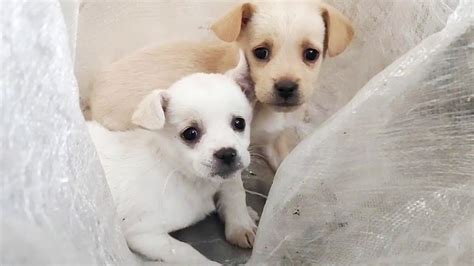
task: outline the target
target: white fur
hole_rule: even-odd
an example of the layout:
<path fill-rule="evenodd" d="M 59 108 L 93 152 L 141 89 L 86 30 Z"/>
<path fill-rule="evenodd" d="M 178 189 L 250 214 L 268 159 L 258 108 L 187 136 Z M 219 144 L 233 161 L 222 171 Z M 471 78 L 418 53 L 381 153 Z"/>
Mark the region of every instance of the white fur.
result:
<path fill-rule="evenodd" d="M 117 209 L 125 236 L 130 249 L 152 260 L 161 260 L 171 263 L 211 263 L 206 258 L 187 244 L 172 238 L 168 233 L 194 224 L 216 209 L 225 223 L 226 238 L 231 242 L 243 247 L 251 247 L 254 240 L 256 227 L 255 222 L 247 210 L 241 176 L 241 171 L 251 163 L 248 148 L 250 141 L 250 126 L 252 115 L 251 105 L 233 78 L 241 75 L 234 69 L 228 76 L 217 74 L 194 74 L 178 81 L 166 90 L 156 90 L 145 98 L 134 113 L 134 121 L 144 128 L 120 132 L 112 132 L 95 122 L 89 122 L 88 126 L 93 140 L 96 145 Z M 221 148 L 234 147 L 240 159 L 239 169 L 224 178 L 215 174 L 216 164 L 214 153 Z M 182 130 L 191 125 L 198 124 L 203 133 L 199 142 L 191 145 L 180 138 Z M 244 117 L 248 125 L 244 132 L 237 132 L 230 126 L 234 116 Z M 246 64 L 239 64 L 238 69 L 247 71 Z"/>

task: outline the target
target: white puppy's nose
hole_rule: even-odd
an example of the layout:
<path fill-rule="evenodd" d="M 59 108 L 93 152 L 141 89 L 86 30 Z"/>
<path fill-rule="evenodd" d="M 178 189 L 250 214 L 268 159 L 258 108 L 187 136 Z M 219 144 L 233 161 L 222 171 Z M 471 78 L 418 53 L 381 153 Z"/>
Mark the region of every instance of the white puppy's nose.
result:
<path fill-rule="evenodd" d="M 214 153 L 214 157 L 221 161 L 223 163 L 229 165 L 235 162 L 236 157 L 237 155 L 237 151 L 233 148 L 221 148 L 221 149 Z"/>

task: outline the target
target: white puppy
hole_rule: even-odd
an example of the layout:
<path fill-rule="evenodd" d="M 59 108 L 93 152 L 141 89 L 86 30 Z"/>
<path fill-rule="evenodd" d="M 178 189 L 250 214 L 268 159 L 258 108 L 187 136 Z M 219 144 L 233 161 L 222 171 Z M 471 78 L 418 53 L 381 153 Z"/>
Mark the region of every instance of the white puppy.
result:
<path fill-rule="evenodd" d="M 210 263 L 207 259 L 189 245 L 172 238 L 169 233 L 194 224 L 216 209 L 225 224 L 225 234 L 228 241 L 239 246 L 250 248 L 253 244 L 256 228 L 255 221 L 258 217 L 254 211 L 246 208 L 245 195 L 240 172 L 250 164 L 248 148 L 250 141 L 250 126 L 252 115 L 251 104 L 236 81 L 241 81 L 247 71 L 246 58 L 242 55 L 237 67 L 225 74 L 194 74 L 183 78 L 175 83 L 167 90 L 156 90 L 144 98 L 134 112 L 132 121 L 142 128 L 121 132 L 112 132 L 95 122 L 90 122 L 88 126 L 97 149 L 122 223 L 122 228 L 130 249 L 152 260 L 161 260 L 172 263 Z"/>

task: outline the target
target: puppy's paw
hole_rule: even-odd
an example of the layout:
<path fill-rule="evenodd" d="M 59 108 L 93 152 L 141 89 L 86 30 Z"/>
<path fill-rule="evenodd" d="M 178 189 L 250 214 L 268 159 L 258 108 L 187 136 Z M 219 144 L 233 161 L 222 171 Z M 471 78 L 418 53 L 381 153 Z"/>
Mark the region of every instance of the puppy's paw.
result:
<path fill-rule="evenodd" d="M 258 213 L 250 207 L 247 207 L 247 214 L 242 215 L 241 219 L 237 221 L 233 221 L 226 223 L 225 228 L 226 239 L 231 243 L 240 247 L 245 248 L 252 248 L 254 243 L 257 228 L 256 221 L 258 221 L 259 217 Z"/>
<path fill-rule="evenodd" d="M 250 217 L 255 223 L 260 220 L 258 219 L 260 218 L 259 215 L 252 207 L 248 206 L 247 209 Z"/>
<path fill-rule="evenodd" d="M 227 241 L 242 248 L 252 248 L 254 243 L 257 228 L 255 224 L 245 225 L 247 226 L 240 225 L 236 225 L 226 224 L 225 233 Z"/>

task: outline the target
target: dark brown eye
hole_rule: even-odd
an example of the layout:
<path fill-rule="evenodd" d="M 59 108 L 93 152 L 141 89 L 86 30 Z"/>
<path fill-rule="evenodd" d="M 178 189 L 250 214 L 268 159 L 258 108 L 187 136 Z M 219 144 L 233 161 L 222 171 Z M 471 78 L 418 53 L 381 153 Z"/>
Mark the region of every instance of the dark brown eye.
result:
<path fill-rule="evenodd" d="M 253 54 L 254 52 L 255 57 L 261 60 L 265 60 L 269 57 L 270 53 L 270 51 L 269 49 L 264 47 L 262 47 L 254 49 Z"/>
<path fill-rule="evenodd" d="M 317 60 L 319 58 L 320 54 L 316 49 L 306 49 L 304 52 L 303 57 L 304 55 L 304 60 L 309 62 L 313 62 Z"/>
<path fill-rule="evenodd" d="M 240 132 L 245 130 L 246 124 L 245 120 L 244 119 L 239 117 L 240 118 L 234 118 L 232 121 L 232 125 L 233 129 Z"/>
<path fill-rule="evenodd" d="M 189 127 L 181 133 L 181 138 L 187 142 L 194 142 L 198 140 L 200 136 L 199 131 L 197 128 L 193 127 Z"/>

